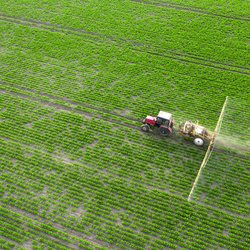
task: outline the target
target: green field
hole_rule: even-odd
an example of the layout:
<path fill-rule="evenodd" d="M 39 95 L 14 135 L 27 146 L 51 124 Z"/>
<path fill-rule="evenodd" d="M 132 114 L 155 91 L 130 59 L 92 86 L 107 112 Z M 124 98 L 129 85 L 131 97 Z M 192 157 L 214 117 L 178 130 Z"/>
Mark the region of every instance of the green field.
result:
<path fill-rule="evenodd" d="M 249 38 L 250 32 L 250 3 L 246 1 L 133 0 L 37 1 L 0 1 L 0 163 L 0 249 L 136 249 L 140 250 L 195 249 L 250 249 L 250 132 L 250 52 Z M 146 115 L 157 114 L 161 109 L 173 113 L 176 125 L 185 120 L 197 121 L 213 132 L 216 126 L 225 97 L 229 96 L 220 132 L 211 155 L 194 190 L 191 202 L 188 198 L 207 149 L 196 147 L 182 138 L 164 138 L 155 133 L 144 133 L 140 131 L 140 122 Z"/>

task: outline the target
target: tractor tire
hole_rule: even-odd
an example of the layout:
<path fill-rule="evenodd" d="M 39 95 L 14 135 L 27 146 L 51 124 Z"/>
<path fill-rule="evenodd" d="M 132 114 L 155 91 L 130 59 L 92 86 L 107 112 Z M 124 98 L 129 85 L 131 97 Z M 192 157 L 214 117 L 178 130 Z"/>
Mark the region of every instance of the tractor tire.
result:
<path fill-rule="evenodd" d="M 199 147 L 204 145 L 204 139 L 197 137 L 195 138 L 194 138 L 193 142 L 196 146 L 200 146 Z"/>
<path fill-rule="evenodd" d="M 170 132 L 167 128 L 160 128 L 159 131 L 160 129 L 160 134 L 163 136 L 169 136 Z"/>
<path fill-rule="evenodd" d="M 148 124 L 145 124 L 141 126 L 141 130 L 144 132 L 148 132 L 149 130 L 150 129 Z"/>

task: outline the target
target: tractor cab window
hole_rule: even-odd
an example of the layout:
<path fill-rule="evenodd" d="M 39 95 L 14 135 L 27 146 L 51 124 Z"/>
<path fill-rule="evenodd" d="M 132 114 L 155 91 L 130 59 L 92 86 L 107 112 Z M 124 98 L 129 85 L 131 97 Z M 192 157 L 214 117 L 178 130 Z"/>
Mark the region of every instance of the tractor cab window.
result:
<path fill-rule="evenodd" d="M 157 122 L 160 126 L 161 125 L 163 124 L 165 120 L 163 118 L 157 117 Z"/>
<path fill-rule="evenodd" d="M 165 120 L 164 123 L 164 125 L 169 126 L 169 120 Z"/>
<path fill-rule="evenodd" d="M 157 118 L 157 124 L 162 125 L 170 126 L 169 125 L 169 120 L 158 117 Z"/>

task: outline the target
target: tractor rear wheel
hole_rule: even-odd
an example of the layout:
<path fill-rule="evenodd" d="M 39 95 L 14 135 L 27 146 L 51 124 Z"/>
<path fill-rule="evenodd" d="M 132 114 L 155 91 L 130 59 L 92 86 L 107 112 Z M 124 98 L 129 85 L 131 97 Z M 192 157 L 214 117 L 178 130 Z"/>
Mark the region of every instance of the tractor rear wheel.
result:
<path fill-rule="evenodd" d="M 168 136 L 170 133 L 169 129 L 163 127 L 161 128 L 160 129 L 160 134 L 163 136 Z"/>
<path fill-rule="evenodd" d="M 196 137 L 196 139 L 195 137 L 193 141 L 196 146 L 203 146 L 204 144 L 204 140 L 202 138 Z"/>
<path fill-rule="evenodd" d="M 145 124 L 141 126 L 141 130 L 144 132 L 148 132 L 149 130 L 149 125 L 147 124 Z"/>

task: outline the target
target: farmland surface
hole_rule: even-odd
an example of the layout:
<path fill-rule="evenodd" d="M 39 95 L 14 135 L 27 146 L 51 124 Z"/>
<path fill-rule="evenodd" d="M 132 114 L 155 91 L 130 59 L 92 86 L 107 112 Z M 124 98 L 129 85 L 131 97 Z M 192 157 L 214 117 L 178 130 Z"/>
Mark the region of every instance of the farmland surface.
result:
<path fill-rule="evenodd" d="M 250 91 L 250 60 L 249 41 L 250 5 L 248 1 L 148 0 L 30 1 L 0 1 L 0 186 L 0 249 L 155 249 L 250 249 L 250 155 L 249 151 Z M 148 114 L 157 115 L 160 109 L 173 113 L 176 125 L 187 119 L 197 121 L 213 132 L 226 96 L 229 97 L 220 132 L 211 155 L 194 191 L 191 201 L 187 200 L 206 152 L 206 147 L 198 148 L 178 135 L 171 138 L 162 138 L 156 132 L 147 134 L 140 131 L 140 121 Z"/>

